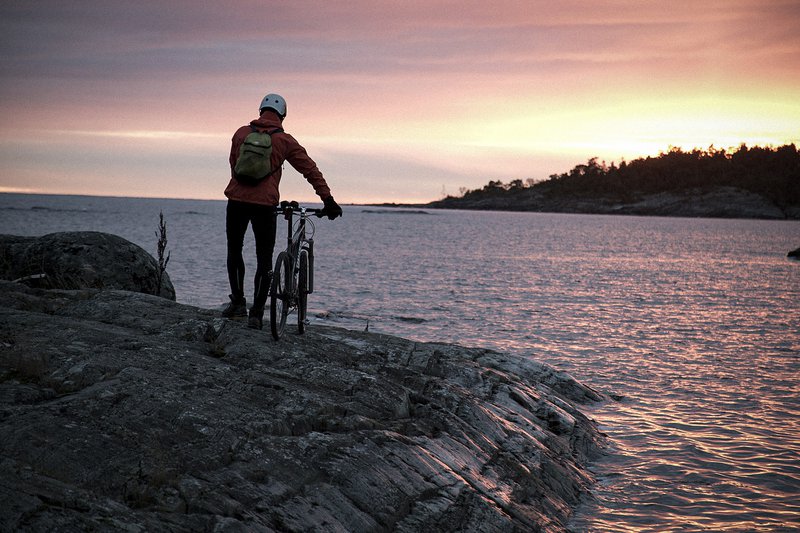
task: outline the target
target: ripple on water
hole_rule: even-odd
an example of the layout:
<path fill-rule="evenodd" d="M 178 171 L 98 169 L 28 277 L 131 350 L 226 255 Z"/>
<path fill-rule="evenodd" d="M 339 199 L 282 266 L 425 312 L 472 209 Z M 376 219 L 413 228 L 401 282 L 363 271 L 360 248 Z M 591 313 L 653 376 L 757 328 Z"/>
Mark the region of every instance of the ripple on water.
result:
<path fill-rule="evenodd" d="M 800 225 L 797 221 L 722 220 L 509 213 L 439 212 L 436 218 L 406 214 L 403 220 L 345 209 L 347 215 L 331 224 L 318 222 L 315 249 L 317 282 L 309 310 L 347 327 L 390 333 L 422 341 L 452 342 L 497 349 L 551 364 L 596 388 L 622 398 L 585 409 L 611 438 L 610 454 L 592 467 L 598 477 L 593 502 L 587 502 L 571 526 L 577 531 L 800 531 L 800 307 L 800 263 L 786 260 L 786 251 L 796 248 Z M 152 251 L 159 210 L 163 210 L 170 233 L 170 274 L 180 302 L 216 308 L 226 300 L 224 202 L 0 195 L 4 231 L 23 236 L 57 231 L 102 229 L 126 238 Z M 252 252 L 248 254 L 247 272 L 253 272 Z"/>

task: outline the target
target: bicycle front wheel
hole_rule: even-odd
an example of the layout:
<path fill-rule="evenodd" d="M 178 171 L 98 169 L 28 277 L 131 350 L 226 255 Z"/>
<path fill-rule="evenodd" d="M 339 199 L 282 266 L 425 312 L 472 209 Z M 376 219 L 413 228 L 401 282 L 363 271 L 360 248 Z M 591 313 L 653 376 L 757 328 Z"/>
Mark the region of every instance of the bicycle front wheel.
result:
<path fill-rule="evenodd" d="M 301 250 L 298 263 L 299 268 L 297 290 L 298 301 L 297 306 L 298 330 L 299 334 L 304 334 L 306 323 L 307 301 L 308 290 L 309 268 L 308 254 L 306 250 Z"/>
<path fill-rule="evenodd" d="M 292 268 L 290 256 L 284 252 L 280 252 L 276 261 L 273 276 L 271 288 L 270 315 L 271 332 L 274 339 L 278 340 L 284 331 L 292 299 Z"/>

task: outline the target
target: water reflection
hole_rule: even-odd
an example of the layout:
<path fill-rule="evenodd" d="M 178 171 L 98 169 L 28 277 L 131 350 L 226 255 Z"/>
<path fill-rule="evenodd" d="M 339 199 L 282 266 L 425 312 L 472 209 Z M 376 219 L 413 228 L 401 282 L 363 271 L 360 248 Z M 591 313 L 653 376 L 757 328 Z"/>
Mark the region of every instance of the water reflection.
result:
<path fill-rule="evenodd" d="M 347 302 L 369 316 L 384 315 L 384 323 L 376 319 L 373 328 L 425 340 L 444 340 L 491 347 L 546 361 L 601 389 L 621 395 L 623 400 L 589 408 L 613 443 L 612 454 L 594 466 L 599 479 L 594 501 L 587 504 L 572 525 L 574 531 L 692 531 L 790 530 L 800 527 L 800 508 L 794 499 L 800 492 L 798 368 L 800 345 L 800 269 L 784 258 L 800 226 L 748 221 L 711 221 L 493 214 L 480 235 L 458 238 L 453 230 L 446 245 L 438 240 L 416 243 L 415 276 L 386 264 L 393 303 L 379 308 L 368 302 Z M 423 320 L 415 325 L 398 324 L 390 315 L 398 308 Z M 437 224 L 447 226 L 480 215 L 456 214 Z M 380 286 L 371 295 L 382 302 Z M 512 231 L 492 232 L 497 227 Z M 441 243 L 448 254 L 435 247 Z"/>
<path fill-rule="evenodd" d="M 426 340 L 488 347 L 543 361 L 621 399 L 586 408 L 610 437 L 613 452 L 593 466 L 598 479 L 593 500 L 586 503 L 572 524 L 573 531 L 800 531 L 800 263 L 785 259 L 800 238 L 799 222 L 455 212 L 395 217 L 346 207 L 344 219 L 316 224 L 317 288 L 309 302 L 311 314 L 325 316 L 316 320 L 362 329 L 369 319 L 370 330 Z M 181 302 L 216 307 L 226 300 L 224 202 L 105 199 L 31 211 L 0 211 L 5 231 L 24 235 L 76 229 L 99 229 L 116 233 L 152 250 L 158 211 L 163 208 L 170 231 L 171 276 Z"/>

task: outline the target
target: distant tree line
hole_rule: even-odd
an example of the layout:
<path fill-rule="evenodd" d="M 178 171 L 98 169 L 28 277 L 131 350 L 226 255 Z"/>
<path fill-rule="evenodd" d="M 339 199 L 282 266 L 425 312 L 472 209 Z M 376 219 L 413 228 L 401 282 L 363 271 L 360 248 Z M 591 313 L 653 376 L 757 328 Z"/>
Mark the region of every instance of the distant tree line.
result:
<path fill-rule="evenodd" d="M 552 198 L 563 197 L 602 197 L 628 203 L 643 195 L 690 190 L 702 191 L 721 186 L 735 187 L 762 195 L 781 207 L 800 204 L 800 152 L 793 143 L 779 147 L 748 147 L 743 143 L 735 152 L 711 147 L 705 150 L 684 151 L 680 148 L 672 148 L 656 157 L 649 157 L 608 165 L 593 158 L 566 173 L 551 175 L 548 180 L 537 182 L 533 180 L 491 181 L 481 189 L 460 191 L 462 198 L 470 199 L 505 196 L 525 191 L 536 191 Z"/>

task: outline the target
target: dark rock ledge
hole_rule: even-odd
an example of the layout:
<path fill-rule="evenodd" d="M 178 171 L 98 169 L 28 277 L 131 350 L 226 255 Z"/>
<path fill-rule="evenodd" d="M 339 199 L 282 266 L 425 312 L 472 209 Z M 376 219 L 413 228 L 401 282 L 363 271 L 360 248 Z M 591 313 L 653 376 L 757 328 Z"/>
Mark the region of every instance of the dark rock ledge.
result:
<path fill-rule="evenodd" d="M 313 325 L 304 337 L 290 333 L 276 343 L 267 334 L 218 317 L 217 313 L 145 294 L 118 290 L 45 290 L 0 280 L 0 531 L 561 531 L 592 480 L 584 466 L 602 447 L 602 435 L 573 404 L 599 400 L 599 394 L 545 365 L 489 351 L 441 344 L 421 344 L 398 338 Z"/>

